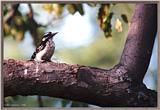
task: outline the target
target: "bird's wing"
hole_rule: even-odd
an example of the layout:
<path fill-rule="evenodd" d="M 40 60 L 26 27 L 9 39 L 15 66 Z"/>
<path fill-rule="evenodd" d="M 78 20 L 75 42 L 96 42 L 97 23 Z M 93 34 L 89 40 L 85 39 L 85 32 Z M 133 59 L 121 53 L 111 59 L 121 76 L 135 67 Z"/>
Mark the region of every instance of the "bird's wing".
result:
<path fill-rule="evenodd" d="M 31 59 L 34 59 L 36 57 L 36 53 L 41 52 L 39 51 L 43 50 L 46 45 L 45 46 L 45 42 L 42 41 L 39 46 L 37 49 L 36 47 L 36 49 L 32 56 L 31 55 Z"/>
<path fill-rule="evenodd" d="M 37 53 L 43 50 L 45 46 L 46 45 L 41 43 L 39 47 L 37 48 L 36 49 L 36 53 Z"/>
<path fill-rule="evenodd" d="M 41 41 L 40 45 L 36 48 L 36 53 L 37 53 L 43 50 L 46 45 L 46 41 Z"/>
<path fill-rule="evenodd" d="M 36 52 L 34 52 L 31 57 L 31 61 L 32 60 L 36 57 Z"/>

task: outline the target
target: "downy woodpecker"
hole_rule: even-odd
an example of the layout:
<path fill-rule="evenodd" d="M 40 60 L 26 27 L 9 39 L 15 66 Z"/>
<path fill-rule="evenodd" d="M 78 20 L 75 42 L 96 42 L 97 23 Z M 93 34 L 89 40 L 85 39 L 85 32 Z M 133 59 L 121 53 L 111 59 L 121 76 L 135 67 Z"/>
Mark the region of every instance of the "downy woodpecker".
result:
<path fill-rule="evenodd" d="M 53 38 L 57 33 L 58 32 L 55 33 L 49 32 L 45 34 L 44 34 L 41 42 L 39 46 L 40 47 L 37 47 L 35 51 L 31 57 L 31 60 L 36 60 L 34 61 L 40 62 L 51 61 L 51 58 L 54 53 L 55 48 L 55 44 L 54 43 Z"/>

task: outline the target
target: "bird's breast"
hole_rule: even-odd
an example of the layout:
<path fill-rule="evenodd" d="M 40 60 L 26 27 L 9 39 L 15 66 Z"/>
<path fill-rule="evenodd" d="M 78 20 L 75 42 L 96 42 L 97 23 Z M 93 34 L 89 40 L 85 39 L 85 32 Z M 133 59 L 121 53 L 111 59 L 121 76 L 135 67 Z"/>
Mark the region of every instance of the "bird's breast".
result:
<path fill-rule="evenodd" d="M 36 56 L 37 60 L 50 60 L 53 54 L 54 54 L 55 46 L 54 42 L 51 40 L 49 40 L 46 44 L 46 45 L 43 50 L 39 52 Z"/>

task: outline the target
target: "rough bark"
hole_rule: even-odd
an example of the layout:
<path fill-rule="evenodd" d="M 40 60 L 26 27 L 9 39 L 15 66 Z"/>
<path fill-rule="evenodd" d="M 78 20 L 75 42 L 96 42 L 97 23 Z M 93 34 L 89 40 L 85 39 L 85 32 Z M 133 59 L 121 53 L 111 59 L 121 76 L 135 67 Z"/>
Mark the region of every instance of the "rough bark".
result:
<path fill-rule="evenodd" d="M 157 30 L 157 4 L 139 4 L 136 8 L 135 13 L 133 17 L 131 26 L 129 30 L 128 36 L 123 53 L 119 64 L 118 64 L 109 70 L 86 66 L 65 64 L 66 63 L 55 63 L 53 62 L 39 63 L 32 61 L 20 61 L 11 59 L 7 60 L 4 60 L 3 65 L 4 94 L 5 98 L 6 96 L 25 95 L 23 96 L 32 95 L 39 95 L 55 97 L 63 98 L 78 101 L 84 102 L 101 106 L 157 106 L 157 92 L 147 89 L 145 85 L 142 82 L 143 78 L 145 74 L 149 64 L 153 46 Z"/>
<path fill-rule="evenodd" d="M 131 73 L 130 73 L 134 79 L 134 80 L 138 81 L 142 81 L 143 78 L 149 65 L 150 60 L 152 52 L 152 50 L 155 38 L 157 31 L 157 5 L 153 4 L 140 4 L 142 5 L 137 5 L 137 8 L 135 9 L 135 13 L 132 19 L 132 23 L 130 28 L 129 31 L 125 47 L 121 58 L 120 63 L 126 67 L 127 69 L 131 71 Z"/>

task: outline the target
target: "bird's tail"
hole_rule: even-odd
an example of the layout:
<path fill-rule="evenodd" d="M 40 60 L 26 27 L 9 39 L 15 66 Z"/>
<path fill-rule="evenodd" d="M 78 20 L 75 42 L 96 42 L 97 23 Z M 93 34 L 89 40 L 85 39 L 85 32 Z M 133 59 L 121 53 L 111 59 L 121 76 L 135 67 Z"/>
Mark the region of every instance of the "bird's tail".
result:
<path fill-rule="evenodd" d="M 30 60 L 34 60 L 34 59 L 36 56 L 36 52 L 34 52 L 30 59 Z"/>

